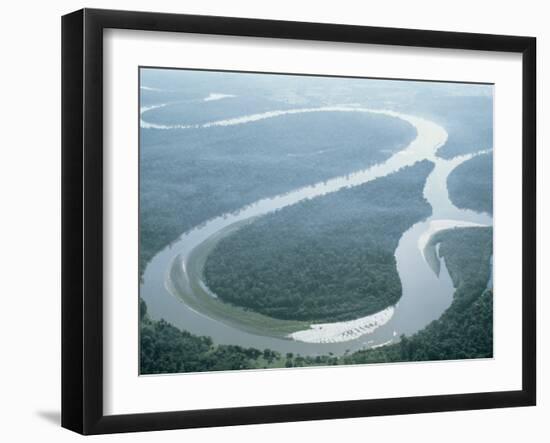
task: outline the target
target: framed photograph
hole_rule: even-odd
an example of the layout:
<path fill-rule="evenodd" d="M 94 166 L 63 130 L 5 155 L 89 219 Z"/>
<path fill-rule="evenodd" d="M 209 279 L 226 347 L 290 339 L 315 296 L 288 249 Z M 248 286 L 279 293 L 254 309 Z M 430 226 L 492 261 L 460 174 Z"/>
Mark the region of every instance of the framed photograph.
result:
<path fill-rule="evenodd" d="M 535 182 L 536 42 L 534 38 L 235 18 L 84 9 L 62 17 L 62 170 L 63 174 L 62 426 L 80 433 L 91 434 L 536 405 L 536 187 Z"/>

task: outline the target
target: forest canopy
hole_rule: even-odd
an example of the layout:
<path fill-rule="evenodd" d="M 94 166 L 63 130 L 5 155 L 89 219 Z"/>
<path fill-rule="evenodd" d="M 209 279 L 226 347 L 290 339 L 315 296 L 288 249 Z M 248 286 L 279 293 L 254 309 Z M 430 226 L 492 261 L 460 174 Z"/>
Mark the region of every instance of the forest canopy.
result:
<path fill-rule="evenodd" d="M 473 157 L 460 165 L 452 171 L 448 178 L 447 184 L 451 201 L 459 208 L 469 209 L 493 215 L 493 157 L 492 152 Z"/>
<path fill-rule="evenodd" d="M 394 253 L 399 239 L 408 228 L 431 214 L 431 208 L 423 195 L 424 183 L 434 164 L 426 160 L 390 175 L 365 184 L 301 202 L 260 218 L 221 240 L 207 259 L 204 270 L 205 283 L 223 300 L 276 318 L 315 321 L 334 321 L 347 320 L 372 314 L 396 303 L 401 295 L 401 284 L 397 271 Z"/>

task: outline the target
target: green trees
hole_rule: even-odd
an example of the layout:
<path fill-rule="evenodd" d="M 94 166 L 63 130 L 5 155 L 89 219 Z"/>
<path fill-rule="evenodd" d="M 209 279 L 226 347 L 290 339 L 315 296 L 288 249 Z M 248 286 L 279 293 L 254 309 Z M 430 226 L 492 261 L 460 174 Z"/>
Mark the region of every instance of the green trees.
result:
<path fill-rule="evenodd" d="M 428 161 L 423 161 L 381 179 L 293 205 L 259 219 L 221 240 L 206 261 L 204 272 L 206 284 L 224 301 L 247 308 L 275 318 L 330 322 L 351 319 L 371 314 L 396 303 L 401 295 L 401 284 L 396 268 L 394 253 L 400 237 L 410 226 L 430 215 L 431 209 L 423 196 L 424 182 L 434 165 Z"/>
<path fill-rule="evenodd" d="M 190 372 L 201 371 L 213 366 L 208 359 L 212 344 L 211 340 L 207 337 L 196 337 L 185 331 L 181 331 L 163 320 L 153 322 L 145 318 L 140 321 L 140 372 L 144 374 Z"/>
<path fill-rule="evenodd" d="M 457 207 L 481 211 L 491 214 L 493 213 L 493 157 L 492 153 L 487 153 L 475 157 L 458 166 L 448 177 L 448 182 L 449 196 L 451 200 Z"/>
<path fill-rule="evenodd" d="M 256 349 L 230 345 L 214 345 L 209 337 L 197 336 L 177 328 L 163 320 L 151 320 L 147 315 L 145 303 L 140 298 L 140 374 L 153 374 L 247 369 L 260 367 L 263 357 L 270 365 L 281 358 L 279 353 L 266 349 L 263 353 Z"/>

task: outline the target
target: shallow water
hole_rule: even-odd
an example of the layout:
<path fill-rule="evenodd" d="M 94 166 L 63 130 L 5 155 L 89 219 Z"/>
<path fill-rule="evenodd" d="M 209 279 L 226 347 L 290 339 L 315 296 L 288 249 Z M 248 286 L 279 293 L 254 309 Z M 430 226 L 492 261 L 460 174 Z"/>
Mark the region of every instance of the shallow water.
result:
<path fill-rule="evenodd" d="M 449 200 L 446 183 L 449 172 L 473 155 L 466 155 L 447 160 L 436 157 L 436 151 L 447 139 L 447 131 L 434 123 L 417 117 L 384 110 L 341 106 L 337 107 L 308 108 L 259 114 L 205 124 L 202 128 L 243 124 L 251 124 L 262 119 L 307 112 L 364 112 L 381 114 L 405 120 L 415 126 L 418 136 L 408 146 L 385 161 L 370 168 L 271 198 L 262 199 L 238 211 L 217 217 L 183 234 L 180 239 L 156 255 L 146 268 L 139 292 L 147 304 L 149 315 L 155 319 L 163 318 L 167 321 L 194 334 L 210 336 L 217 344 L 235 344 L 263 349 L 268 348 L 284 353 L 289 352 L 311 355 L 333 353 L 337 355 L 367 347 L 375 347 L 397 340 L 400 334 L 411 334 L 421 329 L 444 312 L 452 301 L 454 289 L 443 259 L 440 275 L 436 275 L 424 259 L 422 243 L 437 226 L 453 227 L 468 223 L 482 225 L 493 224 L 490 216 L 456 208 Z M 378 315 L 376 327 L 372 327 L 372 317 L 325 325 L 321 328 L 303 330 L 296 335 L 301 341 L 267 336 L 258 331 L 252 333 L 234 322 L 225 322 L 212 318 L 208 312 L 199 312 L 185 304 L 172 283 L 170 271 L 175 263 L 180 278 L 187 278 L 186 271 L 191 252 L 198 246 L 221 230 L 248 219 L 262 215 L 309 198 L 314 198 L 347 187 L 356 186 L 389 174 L 424 159 L 434 162 L 435 167 L 426 181 L 424 193 L 433 210 L 432 216 L 410 228 L 401 238 L 395 253 L 398 271 L 404 294 L 388 315 Z M 179 130 L 185 130 L 185 126 L 178 126 Z"/>

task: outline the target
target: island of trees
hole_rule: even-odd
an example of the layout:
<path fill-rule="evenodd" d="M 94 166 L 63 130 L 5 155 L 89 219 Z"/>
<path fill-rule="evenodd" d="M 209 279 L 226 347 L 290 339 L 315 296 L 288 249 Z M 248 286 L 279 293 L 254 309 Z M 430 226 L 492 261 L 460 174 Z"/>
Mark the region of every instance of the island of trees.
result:
<path fill-rule="evenodd" d="M 207 259 L 204 270 L 205 284 L 224 301 L 259 312 L 268 316 L 283 319 L 331 322 L 356 318 L 372 314 L 396 303 L 401 295 L 401 283 L 397 272 L 394 253 L 400 237 L 410 226 L 431 215 L 431 207 L 422 195 L 426 178 L 433 168 L 433 164 L 426 160 L 369 183 L 289 206 L 245 226 L 220 241 Z"/>

